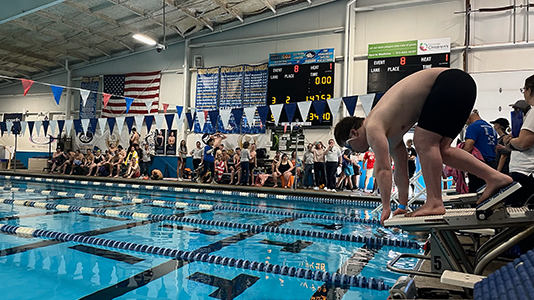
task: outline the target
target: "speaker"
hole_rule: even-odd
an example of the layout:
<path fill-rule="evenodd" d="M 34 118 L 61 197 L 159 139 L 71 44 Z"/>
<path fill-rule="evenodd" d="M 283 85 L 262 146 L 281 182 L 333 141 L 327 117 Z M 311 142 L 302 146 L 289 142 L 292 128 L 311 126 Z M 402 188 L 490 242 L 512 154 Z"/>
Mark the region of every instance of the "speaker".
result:
<path fill-rule="evenodd" d="M 200 68 L 204 67 L 203 61 L 203 57 L 200 55 L 196 55 L 194 56 L 194 60 L 193 64 L 194 68 Z"/>

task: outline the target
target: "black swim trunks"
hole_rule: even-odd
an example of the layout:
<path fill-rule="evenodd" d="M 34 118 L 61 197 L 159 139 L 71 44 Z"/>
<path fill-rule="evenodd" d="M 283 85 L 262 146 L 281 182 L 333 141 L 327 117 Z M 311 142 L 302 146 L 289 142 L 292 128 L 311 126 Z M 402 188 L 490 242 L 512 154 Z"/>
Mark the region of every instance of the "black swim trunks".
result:
<path fill-rule="evenodd" d="M 474 106 L 477 92 L 476 84 L 471 76 L 463 71 L 458 69 L 450 69 L 444 71 L 438 75 L 422 109 L 417 125 L 422 128 L 440 135 L 454 139 L 460 132 L 463 128 Z"/>

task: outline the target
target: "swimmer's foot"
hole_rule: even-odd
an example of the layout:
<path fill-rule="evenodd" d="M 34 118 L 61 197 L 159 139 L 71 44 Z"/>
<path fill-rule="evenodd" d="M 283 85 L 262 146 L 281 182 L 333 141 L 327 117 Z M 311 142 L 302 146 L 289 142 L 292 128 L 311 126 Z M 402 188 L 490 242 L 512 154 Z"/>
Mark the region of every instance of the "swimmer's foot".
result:
<path fill-rule="evenodd" d="M 488 199 L 500 190 L 505 187 L 509 185 L 513 182 L 513 179 L 510 177 L 499 172 L 499 176 L 490 181 L 488 181 L 485 189 L 483 193 L 476 203 L 477 205 L 483 202 Z"/>
<path fill-rule="evenodd" d="M 405 214 L 405 217 L 416 217 L 423 216 L 438 215 L 442 215 L 446 213 L 446 212 L 445 208 L 441 202 L 437 205 L 437 206 L 426 203 L 419 208 L 413 212 Z"/>

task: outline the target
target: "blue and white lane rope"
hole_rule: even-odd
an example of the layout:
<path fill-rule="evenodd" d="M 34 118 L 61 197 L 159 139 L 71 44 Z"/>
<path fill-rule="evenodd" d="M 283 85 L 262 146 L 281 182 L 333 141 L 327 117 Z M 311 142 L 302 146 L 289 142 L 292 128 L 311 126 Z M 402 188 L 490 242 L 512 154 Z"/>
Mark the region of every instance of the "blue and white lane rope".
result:
<path fill-rule="evenodd" d="M 264 214 L 279 215 L 298 218 L 306 218 L 330 220 L 343 222 L 347 222 L 369 224 L 380 224 L 379 220 L 371 218 L 367 219 L 347 216 L 328 215 L 324 214 L 302 213 L 284 211 L 267 209 L 239 207 L 217 204 L 216 205 L 180 202 L 169 200 L 146 199 L 126 197 L 89 194 L 70 192 L 61 192 L 49 190 L 45 190 L 21 188 L 16 188 L 4 187 L 3 191 L 35 193 L 48 196 L 59 196 L 72 197 L 86 199 L 113 201 L 123 203 L 145 204 L 159 206 L 163 207 L 182 208 L 190 207 L 199 208 L 206 210 L 227 211 L 236 211 L 250 213 Z"/>
<path fill-rule="evenodd" d="M 64 242 L 74 242 L 93 245 L 157 255 L 193 262 L 201 262 L 239 268 L 255 271 L 275 274 L 324 282 L 339 286 L 348 286 L 378 290 L 388 290 L 391 288 L 380 279 L 371 277 L 367 277 L 319 271 L 320 270 L 313 271 L 309 269 L 291 267 L 274 264 L 232 258 L 181 250 L 140 244 L 79 235 L 25 227 L 0 224 L 0 232 L 17 235 L 24 237 L 46 238 Z"/>
<path fill-rule="evenodd" d="M 24 200 L 0 199 L 0 203 L 21 206 L 32 207 L 50 210 L 66 211 L 127 218 L 143 220 L 166 221 L 175 222 L 232 228 L 249 230 L 256 233 L 263 232 L 302 236 L 350 242 L 363 243 L 372 248 L 376 248 L 382 246 L 388 246 L 417 249 L 421 247 L 414 241 L 410 241 L 386 238 L 366 237 L 345 234 L 285 228 L 248 224 L 244 224 L 225 221 L 219 221 L 194 218 L 180 217 L 173 215 L 167 215 L 115 210 L 102 208 L 84 207 Z"/>
<path fill-rule="evenodd" d="M 94 186 L 115 187 L 133 189 L 141 189 L 155 191 L 169 191 L 189 193 L 200 193 L 241 197 L 246 197 L 281 200 L 312 202 L 330 204 L 352 205 L 364 208 L 376 208 L 380 203 L 376 201 L 369 201 L 345 199 L 321 197 L 303 196 L 284 195 L 264 193 L 246 192 L 233 191 L 214 189 L 185 188 L 179 187 L 139 184 L 132 184 L 92 181 L 68 180 L 51 178 L 29 177 L 5 175 L 0 175 L 0 179 L 13 180 L 21 180 L 37 182 L 56 183 L 62 184 L 66 183 L 76 185 L 87 185 Z M 420 205 L 411 205 L 412 208 L 416 208 Z M 392 205 L 392 209 L 396 209 L 396 205 Z"/>

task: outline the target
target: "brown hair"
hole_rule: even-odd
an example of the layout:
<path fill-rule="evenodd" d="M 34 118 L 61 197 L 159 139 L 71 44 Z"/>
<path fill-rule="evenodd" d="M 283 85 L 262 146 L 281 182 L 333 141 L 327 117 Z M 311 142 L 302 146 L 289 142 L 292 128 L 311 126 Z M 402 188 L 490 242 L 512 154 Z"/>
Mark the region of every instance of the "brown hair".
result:
<path fill-rule="evenodd" d="M 363 124 L 365 118 L 357 117 L 346 117 L 336 124 L 334 131 L 334 136 L 337 144 L 341 146 L 345 146 L 345 141 L 349 138 L 351 129 L 359 129 Z"/>
<path fill-rule="evenodd" d="M 532 75 L 526 79 L 525 82 L 525 88 L 528 88 L 532 90 L 530 91 L 534 91 L 534 75 Z"/>

